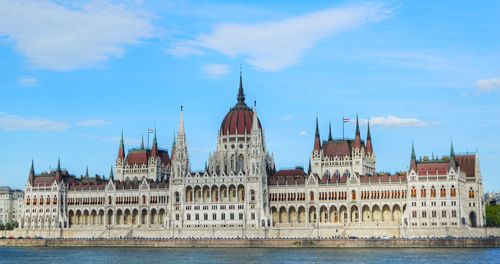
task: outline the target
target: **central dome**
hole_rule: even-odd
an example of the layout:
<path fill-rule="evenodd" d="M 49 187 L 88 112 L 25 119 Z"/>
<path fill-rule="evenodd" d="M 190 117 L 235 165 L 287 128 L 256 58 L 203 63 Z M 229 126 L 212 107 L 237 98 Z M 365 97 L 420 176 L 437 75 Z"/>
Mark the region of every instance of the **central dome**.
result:
<path fill-rule="evenodd" d="M 240 73 L 240 82 L 236 105 L 230 109 L 223 120 L 220 129 L 220 135 L 244 135 L 245 133 L 250 136 L 252 127 L 253 119 L 253 110 L 246 105 L 242 82 L 242 77 Z M 261 128 L 260 119 L 259 122 L 259 128 Z"/>

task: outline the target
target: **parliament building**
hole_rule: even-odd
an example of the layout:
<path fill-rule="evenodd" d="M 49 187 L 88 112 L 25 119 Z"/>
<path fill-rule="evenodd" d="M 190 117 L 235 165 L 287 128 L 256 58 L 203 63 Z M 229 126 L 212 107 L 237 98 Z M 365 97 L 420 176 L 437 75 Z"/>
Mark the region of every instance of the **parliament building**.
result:
<path fill-rule="evenodd" d="M 32 163 L 25 189 L 23 213 L 20 220 L 20 232 L 48 237 L 125 238 L 251 238 L 370 237 L 387 236 L 394 237 L 439 236 L 469 236 L 485 224 L 482 178 L 477 153 L 456 154 L 451 144 L 449 154 L 438 158 L 418 158 L 412 144 L 408 171 L 391 175 L 376 172 L 376 156 L 369 125 L 363 138 L 357 117 L 354 139 L 334 139 L 330 130 L 325 141 L 321 139 L 317 118 L 308 171 L 301 168 L 277 170 L 273 157 L 267 150 L 265 136 L 255 107 L 247 106 L 241 75 L 236 103 L 222 120 L 218 134 L 216 150 L 210 154 L 204 171 L 191 172 L 186 131 L 181 107 L 178 130 L 171 150 L 159 148 L 155 130 L 152 145 L 126 150 L 122 134 L 115 163 L 108 177 L 75 176 L 58 163 L 56 169 L 37 174 Z"/>

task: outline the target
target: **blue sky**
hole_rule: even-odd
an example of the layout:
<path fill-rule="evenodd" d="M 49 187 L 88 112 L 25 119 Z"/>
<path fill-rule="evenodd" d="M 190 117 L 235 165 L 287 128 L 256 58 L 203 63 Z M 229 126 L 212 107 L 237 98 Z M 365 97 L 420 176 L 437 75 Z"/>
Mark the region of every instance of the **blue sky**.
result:
<path fill-rule="evenodd" d="M 306 166 L 313 143 L 315 116 L 319 116 L 322 139 L 327 135 L 329 119 L 332 123 L 334 138 L 342 137 L 342 115 L 354 119 L 357 112 L 362 120 L 362 136 L 366 137 L 366 120 L 370 118 L 378 171 L 400 171 L 408 168 L 412 140 L 419 156 L 448 154 L 451 140 L 457 152 L 479 151 L 485 190 L 500 190 L 500 159 L 497 153 L 500 143 L 500 1 L 319 1 L 311 3 L 304 1 L 212 1 L 0 1 L 0 172 L 0 185 L 24 187 L 32 157 L 38 172 L 55 167 L 59 157 L 63 166 L 76 175 L 84 174 L 87 165 L 91 174 L 107 174 L 116 157 L 120 132 L 123 126 L 126 148 L 136 147 L 149 128 L 156 127 L 160 147 L 169 149 L 178 124 L 179 108 L 183 105 L 188 144 L 193 170 L 202 169 L 210 151 L 215 149 L 217 132 L 223 117 L 236 100 L 240 64 L 242 65 L 245 91 L 249 103 L 256 99 L 258 113 L 264 127 L 268 149 L 274 153 L 277 168 Z M 345 126 L 347 138 L 354 135 L 354 122 Z"/>

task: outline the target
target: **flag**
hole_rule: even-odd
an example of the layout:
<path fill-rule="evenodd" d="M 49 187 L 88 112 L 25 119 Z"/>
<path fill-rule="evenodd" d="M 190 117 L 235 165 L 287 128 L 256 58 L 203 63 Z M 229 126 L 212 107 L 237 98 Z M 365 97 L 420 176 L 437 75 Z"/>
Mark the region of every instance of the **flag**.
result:
<path fill-rule="evenodd" d="M 348 123 L 350 120 L 348 117 L 343 117 L 343 123 Z"/>
<path fill-rule="evenodd" d="M 148 128 L 148 134 L 151 133 L 153 133 L 153 129 L 152 128 Z"/>

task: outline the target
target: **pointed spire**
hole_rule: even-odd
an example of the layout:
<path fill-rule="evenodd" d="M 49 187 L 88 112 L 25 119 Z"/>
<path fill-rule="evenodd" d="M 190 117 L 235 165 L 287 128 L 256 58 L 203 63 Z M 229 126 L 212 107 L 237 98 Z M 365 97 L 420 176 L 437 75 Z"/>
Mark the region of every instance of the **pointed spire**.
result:
<path fill-rule="evenodd" d="M 359 121 L 358 114 L 356 114 L 356 130 L 355 137 L 354 148 L 357 149 L 361 149 L 361 140 L 360 136 Z"/>
<path fill-rule="evenodd" d="M 119 159 L 123 161 L 125 158 L 124 142 L 123 135 L 123 128 L 121 131 L 121 137 L 120 141 L 118 154 L 117 159 Z"/>
<path fill-rule="evenodd" d="M 156 132 L 156 128 L 155 126 L 154 131 L 153 142 L 151 152 L 151 156 L 155 157 L 158 156 L 158 152 L 157 139 Z"/>
<path fill-rule="evenodd" d="M 109 177 L 109 178 L 112 182 L 114 179 L 113 166 L 111 166 Z"/>
<path fill-rule="evenodd" d="M 455 154 L 453 144 L 453 142 L 451 142 L 450 150 L 450 154 L 449 167 L 455 169 L 456 171 L 457 167 L 457 164 L 455 158 Z"/>
<path fill-rule="evenodd" d="M 412 140 L 412 146 L 411 157 L 410 166 L 410 170 L 412 170 L 416 172 L 417 170 L 417 163 L 415 151 L 414 144 Z"/>
<path fill-rule="evenodd" d="M 146 148 L 144 146 L 144 138 L 142 133 L 141 138 L 141 149 L 142 149 Z"/>
<path fill-rule="evenodd" d="M 239 105 L 241 105 L 245 104 L 245 97 L 243 88 L 242 73 L 241 68 L 241 64 L 240 66 L 240 79 L 238 92 L 237 99 Z"/>
<path fill-rule="evenodd" d="M 86 170 L 85 177 L 88 178 L 89 178 L 88 166 L 87 165 Z"/>
<path fill-rule="evenodd" d="M 356 134 L 360 134 L 359 123 L 358 113 L 357 115 L 356 113 Z"/>
<path fill-rule="evenodd" d="M 373 147 L 371 139 L 370 127 L 369 120 L 368 121 L 367 127 L 368 125 L 367 132 L 367 136 L 366 145 L 367 153 L 372 154 L 373 152 Z"/>
<path fill-rule="evenodd" d="M 414 146 L 414 144 L 412 140 L 412 145 L 411 156 L 411 160 L 416 160 L 416 156 Z"/>
<path fill-rule="evenodd" d="M 329 132 L 328 141 L 332 141 L 333 140 L 331 126 L 331 120 L 329 123 Z"/>
<path fill-rule="evenodd" d="M 179 122 L 178 136 L 180 136 L 184 135 L 185 132 L 184 131 L 183 113 L 183 107 L 181 104 L 181 108 Z"/>
<path fill-rule="evenodd" d="M 32 159 L 30 171 L 28 181 L 32 187 L 34 184 L 35 172 L 34 167 L 34 163 L 33 159 Z"/>
<path fill-rule="evenodd" d="M 318 116 L 316 116 L 316 123 L 315 136 L 319 137 L 319 127 Z"/>
<path fill-rule="evenodd" d="M 321 143 L 320 139 L 319 126 L 318 117 L 316 117 L 316 129 L 315 134 L 314 147 L 314 151 L 319 151 L 321 148 Z"/>
<path fill-rule="evenodd" d="M 311 160 L 309 157 L 308 169 L 307 174 L 310 174 L 312 169 L 311 166 Z"/>
<path fill-rule="evenodd" d="M 58 157 L 58 161 L 56 173 L 55 180 L 57 183 L 61 182 L 62 178 L 62 173 L 60 164 L 60 160 Z"/>
<path fill-rule="evenodd" d="M 255 100 L 254 104 L 252 120 L 252 131 L 256 130 L 257 132 L 259 128 L 258 120 L 256 104 L 256 102 Z"/>
<path fill-rule="evenodd" d="M 367 131 L 367 139 L 370 140 L 371 140 L 370 125 L 369 121 L 368 119 L 367 128 L 368 126 Z"/>
<path fill-rule="evenodd" d="M 450 151 L 450 159 L 454 159 L 455 158 L 455 154 L 453 144 L 453 142 L 451 142 Z"/>
<path fill-rule="evenodd" d="M 33 159 L 32 159 L 30 171 L 31 172 L 29 173 L 34 175 L 35 174 L 34 167 L 34 163 Z"/>

